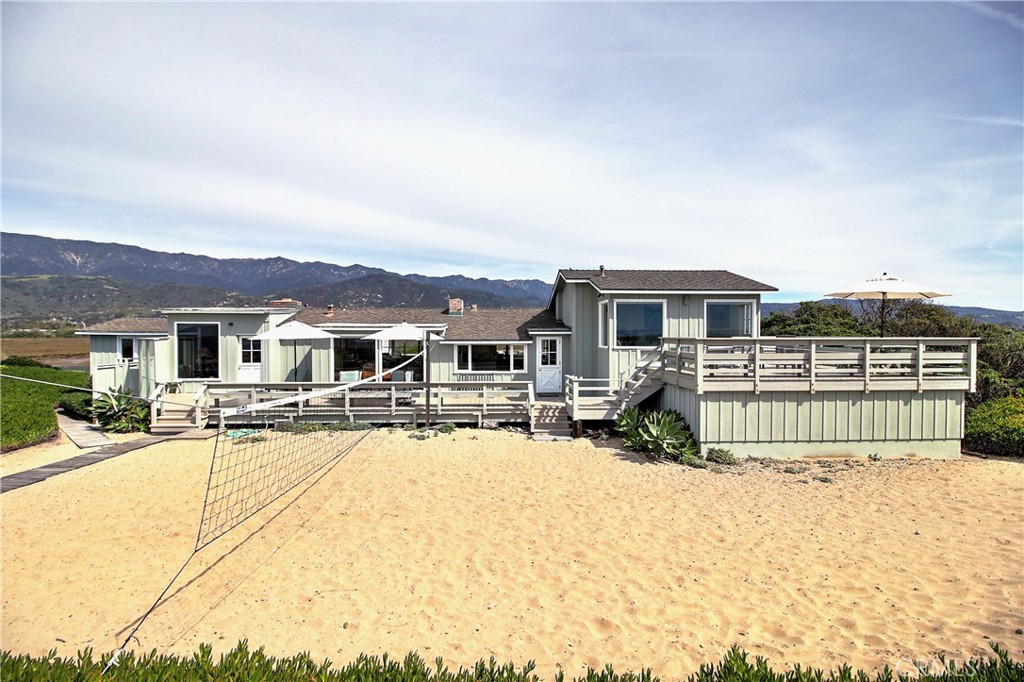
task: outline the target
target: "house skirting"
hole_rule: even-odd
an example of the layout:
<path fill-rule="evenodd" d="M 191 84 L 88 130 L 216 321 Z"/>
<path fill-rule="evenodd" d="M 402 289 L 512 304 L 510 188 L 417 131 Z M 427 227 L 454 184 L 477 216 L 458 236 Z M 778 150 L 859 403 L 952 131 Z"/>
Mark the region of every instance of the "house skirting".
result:
<path fill-rule="evenodd" d="M 713 447 L 726 447 L 738 456 L 793 458 L 813 456 L 857 456 L 958 458 L 963 434 L 964 392 L 959 390 L 860 392 L 856 391 L 814 392 L 784 391 L 753 393 L 749 392 L 707 392 L 700 395 L 686 388 L 668 385 L 661 390 L 661 407 L 676 410 L 687 419 L 704 452 Z"/>

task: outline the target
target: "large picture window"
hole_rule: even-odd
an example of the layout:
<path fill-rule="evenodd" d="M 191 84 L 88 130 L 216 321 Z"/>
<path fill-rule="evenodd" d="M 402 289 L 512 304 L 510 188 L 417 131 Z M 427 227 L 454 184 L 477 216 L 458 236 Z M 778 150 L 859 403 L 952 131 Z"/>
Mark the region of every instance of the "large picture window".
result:
<path fill-rule="evenodd" d="M 664 301 L 615 301 L 615 347 L 620 348 L 634 348 L 655 347 L 659 345 L 661 337 L 664 335 L 665 305 Z"/>
<path fill-rule="evenodd" d="M 463 372 L 488 372 L 521 373 L 526 371 L 526 360 L 525 345 L 519 344 L 477 344 L 475 345 L 457 345 L 456 350 L 456 371 Z"/>
<path fill-rule="evenodd" d="M 750 337 L 753 333 L 753 302 L 747 301 L 725 302 L 706 302 L 706 321 L 707 337 L 711 338 L 734 337 Z"/>
<path fill-rule="evenodd" d="M 176 326 L 177 350 L 177 379 L 219 379 L 219 326 L 215 324 L 195 324 L 181 323 Z"/>

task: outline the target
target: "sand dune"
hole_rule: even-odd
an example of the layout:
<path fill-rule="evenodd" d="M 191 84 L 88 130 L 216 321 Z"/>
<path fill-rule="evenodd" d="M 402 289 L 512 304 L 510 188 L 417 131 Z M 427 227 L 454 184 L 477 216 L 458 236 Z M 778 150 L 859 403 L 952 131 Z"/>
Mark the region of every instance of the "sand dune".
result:
<path fill-rule="evenodd" d="M 800 474 L 752 463 L 726 474 L 655 463 L 597 442 L 536 443 L 511 433 L 466 430 L 422 442 L 400 433 L 374 433 L 337 465 L 200 552 L 138 634 L 139 649 L 191 653 L 204 641 L 226 650 L 242 638 L 282 656 L 308 650 L 313 656 L 345 663 L 361 653 L 401 656 L 410 650 L 460 666 L 488 657 L 520 663 L 535 659 L 542 677 L 613 663 L 617 670 L 648 668 L 667 680 L 683 677 L 737 643 L 780 668 L 793 664 L 909 667 L 910 659 L 932 659 L 939 651 L 958 659 L 987 652 L 991 640 L 1020 653 L 1024 642 L 1024 465 L 1003 461 L 808 463 Z M 213 441 L 161 444 L 3 495 L 3 648 L 30 653 L 114 648 L 188 557 L 195 541 Z"/>

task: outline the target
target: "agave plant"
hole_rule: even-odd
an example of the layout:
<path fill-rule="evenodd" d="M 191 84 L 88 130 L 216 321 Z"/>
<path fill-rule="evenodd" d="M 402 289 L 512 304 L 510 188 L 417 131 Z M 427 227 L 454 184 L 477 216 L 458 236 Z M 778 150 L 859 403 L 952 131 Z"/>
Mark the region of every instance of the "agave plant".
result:
<path fill-rule="evenodd" d="M 643 416 L 638 407 L 628 407 L 615 419 L 615 428 L 622 435 L 624 444 L 628 449 L 635 450 L 643 450 L 644 440 L 641 435 L 641 431 L 643 424 Z"/>
<path fill-rule="evenodd" d="M 124 389 L 120 389 L 115 393 L 105 394 L 93 400 L 91 412 L 98 422 L 106 431 L 114 433 L 128 433 L 148 430 L 150 421 L 150 410 L 147 404 L 133 396 Z"/>

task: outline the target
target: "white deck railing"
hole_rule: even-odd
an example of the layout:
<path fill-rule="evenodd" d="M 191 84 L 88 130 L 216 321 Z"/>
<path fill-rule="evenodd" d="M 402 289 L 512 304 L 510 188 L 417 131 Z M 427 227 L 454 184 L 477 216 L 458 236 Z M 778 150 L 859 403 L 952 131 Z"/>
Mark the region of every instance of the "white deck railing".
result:
<path fill-rule="evenodd" d="M 946 389 L 975 391 L 977 369 L 976 362 L 977 338 L 934 338 L 764 337 L 756 339 L 665 338 L 662 345 L 663 365 L 663 380 L 667 383 L 691 388 L 700 394 L 706 391 L 817 390 L 907 390 Z"/>
<path fill-rule="evenodd" d="M 398 421 L 421 419 L 426 416 L 428 386 L 423 382 L 374 382 L 302 402 L 260 410 L 258 404 L 307 393 L 312 393 L 339 386 L 331 383 L 224 383 L 209 385 L 209 402 L 211 412 L 215 417 L 220 409 L 251 405 L 258 406 L 231 420 L 298 418 Z M 430 418 L 432 422 L 443 421 L 448 418 L 464 420 L 468 418 L 502 420 L 509 417 L 528 422 L 534 400 L 532 381 L 491 382 L 453 382 L 432 382 L 429 387 L 430 396 Z"/>

